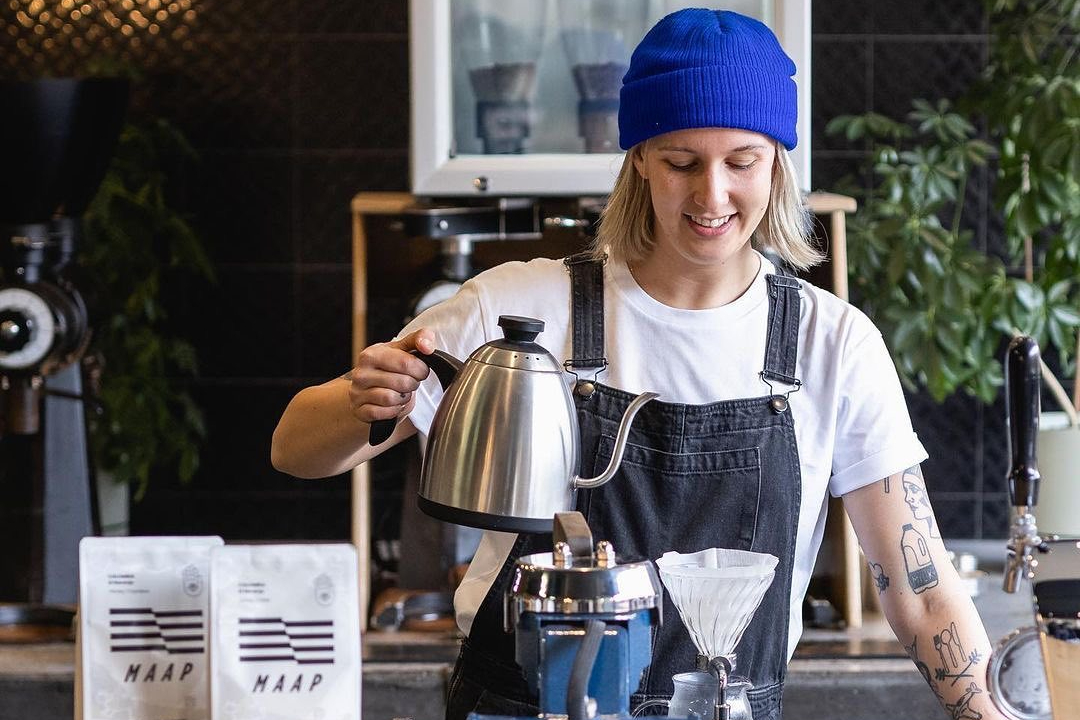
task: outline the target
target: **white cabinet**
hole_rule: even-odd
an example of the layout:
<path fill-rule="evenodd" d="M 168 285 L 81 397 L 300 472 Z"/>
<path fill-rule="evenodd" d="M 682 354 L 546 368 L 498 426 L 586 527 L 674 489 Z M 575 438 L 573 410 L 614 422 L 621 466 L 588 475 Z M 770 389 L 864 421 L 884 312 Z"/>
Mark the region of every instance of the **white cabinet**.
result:
<path fill-rule="evenodd" d="M 623 159 L 618 148 L 616 118 L 619 86 L 631 51 L 650 26 L 666 13 L 689 5 L 735 10 L 761 19 L 777 33 L 782 45 L 796 63 L 799 92 L 799 145 L 792 154 L 804 188 L 809 185 L 810 0 L 473 0 L 410 0 L 411 144 L 411 190 L 417 196 L 600 196 L 608 194 Z"/>

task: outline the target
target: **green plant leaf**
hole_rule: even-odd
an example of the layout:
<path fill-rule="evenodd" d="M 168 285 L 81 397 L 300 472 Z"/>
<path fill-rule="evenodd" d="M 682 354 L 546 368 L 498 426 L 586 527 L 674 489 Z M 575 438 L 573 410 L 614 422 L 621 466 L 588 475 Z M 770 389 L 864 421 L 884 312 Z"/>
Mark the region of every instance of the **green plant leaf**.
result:
<path fill-rule="evenodd" d="M 906 124 L 870 116 L 848 116 L 846 128 L 857 125 L 860 139 L 888 139 L 874 147 L 860 175 L 875 180 L 851 222 L 849 259 L 853 296 L 881 327 L 905 387 L 921 386 L 939 400 L 960 388 L 990 403 L 1001 385 L 1001 339 L 1016 327 L 1033 335 L 1067 366 L 1074 354 L 1080 307 L 1074 280 L 1080 276 L 1080 45 L 1075 39 L 1080 27 L 1080 4 L 1072 0 L 992 0 L 990 64 L 982 78 L 957 103 L 958 111 L 944 98 L 914 100 Z M 986 255 L 976 250 L 965 204 L 978 194 L 968 192 L 968 176 L 993 159 L 997 167 L 993 199 L 1006 229 L 1004 258 Z M 1035 282 L 1029 283 L 1006 274 L 1005 267 L 1022 268 L 1025 238 L 1033 244 Z M 971 119 L 981 118 L 987 131 L 979 137 Z M 890 122 L 904 128 L 889 135 Z M 934 328 L 929 337 L 919 323 Z"/>
<path fill-rule="evenodd" d="M 1066 328 L 1073 328 L 1080 327 L 1080 312 L 1075 308 L 1063 305 L 1056 305 L 1050 309 L 1051 316 Z"/>
<path fill-rule="evenodd" d="M 129 125 L 124 129 L 112 163 L 84 219 L 88 241 L 78 260 L 90 280 L 94 312 L 100 316 L 87 358 L 95 364 L 96 392 L 104 407 L 104 415 L 88 422 L 94 464 L 134 488 L 134 498 L 142 499 L 155 473 L 167 472 L 187 481 L 195 470 L 205 430 L 201 411 L 177 378 L 193 375 L 197 364 L 193 347 L 170 334 L 164 323 L 168 315 L 161 285 L 161 271 L 211 278 L 212 267 L 197 235 L 167 200 L 168 175 L 161 169 L 170 156 L 189 157 L 192 151 L 183 136 L 165 122 L 141 126 Z"/>

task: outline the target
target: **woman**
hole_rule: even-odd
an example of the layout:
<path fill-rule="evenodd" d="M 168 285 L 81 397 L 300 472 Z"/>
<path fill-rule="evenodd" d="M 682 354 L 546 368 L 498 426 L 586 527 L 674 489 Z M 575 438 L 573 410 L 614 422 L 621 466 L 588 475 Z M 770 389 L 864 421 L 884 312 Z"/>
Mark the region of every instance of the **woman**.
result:
<path fill-rule="evenodd" d="M 605 467 L 612 450 L 612 433 L 631 398 L 644 390 L 661 394 L 638 413 L 619 474 L 605 486 L 579 494 L 579 505 L 597 538 L 610 539 L 623 557 L 657 558 L 666 551 L 690 552 L 717 545 L 772 553 L 780 559 L 774 580 L 737 650 L 738 673 L 753 680 L 751 702 L 756 720 L 779 717 L 785 668 L 801 632 L 801 606 L 824 528 L 827 493 L 842 497 L 876 577 L 882 604 L 899 638 L 953 718 L 998 717 L 984 690 L 989 643 L 971 602 L 961 588 L 931 519 L 915 523 L 903 483 L 924 486 L 917 466 L 927 455 L 913 433 L 896 374 L 880 335 L 866 316 L 836 297 L 780 271 L 753 244 L 801 270 L 821 259 L 807 239 L 807 224 L 788 151 L 796 145 L 795 66 L 766 26 L 736 13 L 689 9 L 665 17 L 634 51 L 619 103 L 620 145 L 628 151 L 591 253 L 566 259 L 508 263 L 469 281 L 455 297 L 423 313 L 393 342 L 370 346 L 345 377 L 302 391 L 288 407 L 274 436 L 274 466 L 296 475 L 315 477 L 340 473 L 378 454 L 365 441 L 369 422 L 403 416 L 387 446 L 429 426 L 442 391 L 410 349 L 429 353 L 437 347 L 461 358 L 501 333 L 495 323 L 501 314 L 532 316 L 547 321 L 539 342 L 574 369 L 566 376 L 598 381 L 574 386 L 585 474 Z M 464 718 L 469 711 L 519 716 L 537 713 L 513 656 L 512 637 L 502 631 L 502 599 L 509 565 L 518 555 L 541 550 L 537 538 L 488 532 L 454 598 L 460 627 L 467 635 L 451 684 L 447 718 Z M 695 652 L 677 614 L 670 612 L 655 640 L 653 662 L 634 701 L 672 694 L 671 674 L 690 669 Z"/>

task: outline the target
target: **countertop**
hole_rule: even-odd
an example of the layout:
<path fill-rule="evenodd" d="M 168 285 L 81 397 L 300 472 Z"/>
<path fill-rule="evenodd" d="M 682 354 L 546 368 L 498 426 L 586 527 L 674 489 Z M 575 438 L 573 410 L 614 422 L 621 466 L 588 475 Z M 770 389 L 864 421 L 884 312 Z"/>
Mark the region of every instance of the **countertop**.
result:
<path fill-rule="evenodd" d="M 842 718 L 846 720 L 877 720 L 887 706 L 893 719 L 945 717 L 884 620 L 871 615 L 859 630 L 807 629 L 790 663 L 785 692 L 785 717 Z M 363 715 L 366 720 L 389 720 L 393 718 L 441 718 L 447 680 L 458 649 L 459 639 L 455 633 L 367 632 L 363 644 Z M 74 645 L 69 642 L 0 645 L 0 720 L 69 720 L 73 713 Z M 992 574 L 981 579 L 976 604 L 992 641 L 997 641 L 1019 626 L 1032 624 L 1029 593 L 1010 595 L 1002 591 L 1000 575 Z"/>

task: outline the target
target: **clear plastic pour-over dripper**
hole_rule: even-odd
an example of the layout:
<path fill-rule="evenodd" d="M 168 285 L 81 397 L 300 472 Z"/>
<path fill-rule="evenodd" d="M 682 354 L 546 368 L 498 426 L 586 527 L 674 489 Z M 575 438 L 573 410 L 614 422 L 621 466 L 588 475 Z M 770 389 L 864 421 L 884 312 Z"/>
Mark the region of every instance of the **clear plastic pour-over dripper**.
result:
<path fill-rule="evenodd" d="M 749 681 L 728 674 L 735 662 L 734 651 L 773 579 L 778 558 L 769 554 L 720 548 L 709 549 L 687 554 L 668 552 L 656 561 L 660 577 L 679 613 L 700 656 L 708 663 L 719 658 L 720 676 L 704 670 L 676 674 L 673 678 L 675 694 L 670 701 L 650 700 L 640 705 L 633 713 L 636 717 L 651 707 L 667 706 L 669 716 L 708 720 L 714 717 L 713 706 L 720 701 L 731 720 L 752 720 L 748 696 Z M 723 697 L 719 693 L 720 685 L 726 689 Z"/>
<path fill-rule="evenodd" d="M 668 552 L 656 561 L 661 579 L 680 615 L 698 652 L 707 658 L 726 657 L 733 660 L 735 649 L 773 579 L 778 558 L 770 554 L 721 548 L 712 548 L 687 554 Z"/>

